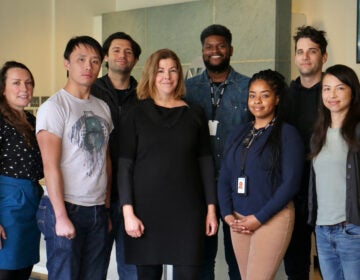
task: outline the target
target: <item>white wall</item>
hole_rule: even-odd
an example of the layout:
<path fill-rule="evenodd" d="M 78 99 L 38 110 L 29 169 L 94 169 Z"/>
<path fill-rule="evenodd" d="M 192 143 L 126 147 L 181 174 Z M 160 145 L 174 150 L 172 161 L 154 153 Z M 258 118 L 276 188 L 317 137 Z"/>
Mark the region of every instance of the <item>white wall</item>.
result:
<path fill-rule="evenodd" d="M 140 8 L 149 7 L 172 4 L 178 3 L 182 3 L 196 1 L 200 1 L 198 0 L 116 0 L 116 10 L 118 11 L 122 11 Z"/>
<path fill-rule="evenodd" d="M 1 40 L 0 49 L 0 62 L 1 66 L 6 60 L 16 60 L 22 62 L 28 66 L 33 73 L 35 80 L 35 95 L 50 95 L 65 84 L 66 77 L 66 73 L 63 67 L 63 60 L 62 55 L 67 42 L 73 35 L 93 35 L 94 29 L 93 23 L 94 17 L 106 12 L 115 11 L 116 0 L 30 0 L 1 0 L 0 5 L 0 36 Z"/>
<path fill-rule="evenodd" d="M 357 14 L 357 0 L 292 0 L 292 12 L 298 14 L 303 14 L 305 17 L 305 24 L 314 26 L 327 32 L 328 46 L 328 60 L 324 67 L 326 68 L 335 64 L 344 64 L 354 69 L 360 78 L 360 69 L 359 64 L 356 64 L 356 54 Z"/>
<path fill-rule="evenodd" d="M 35 76 L 35 92 L 42 94 L 49 86 L 51 79 L 51 51 L 49 47 L 51 40 L 51 1 L 45 0 L 36 0 L 36 8 L 34 8 L 34 1 L 20 0 L 1 0 L 0 7 L 0 36 L 1 40 L 0 49 L 0 62 L 1 66 L 6 60 L 16 60 L 22 62 L 28 66 Z"/>
<path fill-rule="evenodd" d="M 66 73 L 63 66 L 63 53 L 66 43 L 72 36 L 79 35 L 90 35 L 101 41 L 101 21 L 98 17 L 105 13 L 138 8 L 183 2 L 196 1 L 194 0 L 90 0 L 0 0 L 0 36 L 1 40 L 0 49 L 0 65 L 9 60 L 16 60 L 27 65 L 33 73 L 36 82 L 35 95 L 50 95 L 63 86 L 66 80 Z"/>

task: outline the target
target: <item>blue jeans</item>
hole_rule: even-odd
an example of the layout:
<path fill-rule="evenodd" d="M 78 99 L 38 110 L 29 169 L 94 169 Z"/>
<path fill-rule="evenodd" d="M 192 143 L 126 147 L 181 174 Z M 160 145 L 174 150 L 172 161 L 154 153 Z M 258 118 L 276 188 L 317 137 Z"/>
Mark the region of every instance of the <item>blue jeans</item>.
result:
<path fill-rule="evenodd" d="M 336 224 L 338 225 L 326 226 L 317 226 L 315 227 L 317 249 L 321 271 L 324 280 L 356 280 L 360 279 L 360 227 L 352 224 Z"/>
<path fill-rule="evenodd" d="M 121 209 L 119 201 L 111 204 L 110 214 L 110 218 L 112 223 L 112 231 L 107 234 L 106 249 L 107 258 L 106 259 L 106 266 L 103 279 L 106 280 L 107 272 L 110 260 L 112 248 L 115 240 L 116 252 L 117 270 L 120 280 L 137 280 L 137 271 L 135 265 L 125 264 L 124 247 L 124 238 L 125 232 L 123 215 Z"/>
<path fill-rule="evenodd" d="M 55 232 L 55 217 L 52 205 L 48 197 L 44 195 L 40 202 L 39 208 L 37 212 L 37 218 L 39 229 L 44 235 L 46 243 L 48 278 L 51 279 L 74 280 L 87 279 L 101 280 L 103 277 L 106 256 L 105 245 L 107 229 L 107 217 L 104 206 L 93 206 L 89 207 L 81 206 L 65 202 L 65 205 L 69 219 L 71 220 L 76 230 L 76 237 L 70 241 L 64 237 L 57 236 Z"/>

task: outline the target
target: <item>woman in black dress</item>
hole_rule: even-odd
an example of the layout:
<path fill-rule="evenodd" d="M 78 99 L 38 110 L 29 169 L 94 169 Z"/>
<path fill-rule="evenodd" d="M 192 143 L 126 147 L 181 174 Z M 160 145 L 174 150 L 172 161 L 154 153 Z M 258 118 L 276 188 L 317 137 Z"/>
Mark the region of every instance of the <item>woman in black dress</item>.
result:
<path fill-rule="evenodd" d="M 185 103 L 182 98 L 185 92 L 182 69 L 179 59 L 175 53 L 167 49 L 162 49 L 152 54 L 146 62 L 137 90 L 137 94 L 140 102 L 129 114 L 122 125 L 118 177 L 120 199 L 123 210 L 126 231 L 128 235 L 125 240 L 125 256 L 127 263 L 137 264 L 138 279 L 161 279 L 163 264 L 174 264 L 174 279 L 198 279 L 205 235 L 215 235 L 218 226 L 215 212 L 216 196 L 212 158 L 210 148 L 208 127 L 202 110 L 198 107 Z"/>

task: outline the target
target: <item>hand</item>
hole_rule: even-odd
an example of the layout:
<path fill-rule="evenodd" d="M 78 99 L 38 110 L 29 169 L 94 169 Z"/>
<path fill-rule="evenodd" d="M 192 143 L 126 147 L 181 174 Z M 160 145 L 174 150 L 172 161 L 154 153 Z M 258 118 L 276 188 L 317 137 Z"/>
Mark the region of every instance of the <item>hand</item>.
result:
<path fill-rule="evenodd" d="M 57 217 L 56 220 L 55 229 L 56 235 L 61 237 L 65 237 L 70 240 L 74 238 L 75 238 L 76 234 L 75 227 L 74 227 L 72 222 L 71 221 L 66 215 L 66 217 L 62 216 L 64 217 Z"/>
<path fill-rule="evenodd" d="M 216 234 L 218 229 L 218 224 L 216 214 L 212 212 L 208 212 L 206 218 L 206 235 L 208 236 L 212 236 Z"/>
<path fill-rule="evenodd" d="M 124 216 L 124 220 L 125 230 L 128 235 L 134 238 L 138 238 L 142 236 L 144 234 L 144 230 L 145 228 L 141 220 L 139 219 L 134 215 L 126 215 L 128 216 Z"/>
<path fill-rule="evenodd" d="M 236 219 L 234 215 L 230 214 L 231 215 L 228 215 L 224 217 L 224 220 L 230 227 L 231 225 L 235 220 Z"/>
<path fill-rule="evenodd" d="M 238 218 L 233 215 L 226 215 L 224 219 L 225 221 L 229 226 L 231 230 L 231 231 L 239 233 L 248 233 L 248 230 L 244 225 L 240 224 L 241 219 Z"/>
<path fill-rule="evenodd" d="M 248 215 L 250 216 L 245 216 L 245 217 L 239 220 L 236 220 L 234 224 L 234 228 L 236 228 L 238 232 L 246 234 L 251 234 L 258 229 L 261 225 L 261 224 L 257 218 L 253 215 Z"/>
<path fill-rule="evenodd" d="M 0 224 L 0 249 L 2 249 L 2 239 L 7 239 L 5 230 L 4 229 Z"/>

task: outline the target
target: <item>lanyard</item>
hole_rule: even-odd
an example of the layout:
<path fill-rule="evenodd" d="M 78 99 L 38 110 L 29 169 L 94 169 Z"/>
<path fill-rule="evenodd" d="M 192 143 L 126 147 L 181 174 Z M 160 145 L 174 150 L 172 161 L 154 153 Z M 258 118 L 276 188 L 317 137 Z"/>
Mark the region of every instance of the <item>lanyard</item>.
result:
<path fill-rule="evenodd" d="M 241 170 L 241 174 L 242 176 L 244 175 L 245 163 L 248 151 L 252 144 L 254 140 L 262 135 L 268 127 L 273 126 L 276 120 L 276 117 L 275 117 L 264 127 L 257 130 L 256 130 L 254 126 L 252 128 L 242 142 L 243 146 L 243 149 L 241 155 L 241 162 L 240 160 L 241 167 L 240 165 Z"/>
<path fill-rule="evenodd" d="M 217 93 L 220 88 L 221 88 L 221 90 L 218 97 L 216 103 L 215 100 L 215 88 L 214 83 L 211 82 L 210 89 L 211 98 L 212 108 L 212 120 L 215 120 L 216 113 L 217 109 L 220 105 L 222 98 L 223 97 L 225 88 L 227 84 L 227 81 L 226 81 L 221 85 L 220 85 L 219 89 L 216 90 Z"/>

